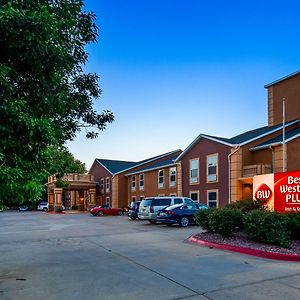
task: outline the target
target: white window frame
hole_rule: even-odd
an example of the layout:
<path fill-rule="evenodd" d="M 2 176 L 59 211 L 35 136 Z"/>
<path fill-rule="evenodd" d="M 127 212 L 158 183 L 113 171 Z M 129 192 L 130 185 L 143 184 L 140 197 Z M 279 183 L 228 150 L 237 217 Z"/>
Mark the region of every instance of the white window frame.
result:
<path fill-rule="evenodd" d="M 139 197 L 139 201 L 141 201 L 146 197 L 144 195 L 140 195 Z"/>
<path fill-rule="evenodd" d="M 144 189 L 144 185 L 145 178 L 144 173 L 140 174 L 139 175 L 139 190 L 143 191 Z M 141 178 L 142 176 L 142 180 Z M 143 184 L 141 184 L 142 182 Z"/>
<path fill-rule="evenodd" d="M 104 192 L 104 178 L 101 178 L 100 181 L 100 190 L 103 195 Z"/>
<path fill-rule="evenodd" d="M 172 167 L 170 168 L 169 169 L 169 186 L 170 188 L 175 187 L 176 187 L 176 183 L 177 179 L 176 181 L 177 172 L 176 167 Z M 171 180 L 172 176 L 175 176 L 175 180 L 173 181 Z"/>
<path fill-rule="evenodd" d="M 110 205 L 111 207 L 110 198 L 108 195 L 106 198 L 106 203 L 105 204 L 109 203 L 109 207 Z"/>
<path fill-rule="evenodd" d="M 193 158 L 195 159 L 190 159 L 189 162 L 189 181 L 190 185 L 199 184 L 199 158 Z M 191 165 L 193 161 L 197 161 L 197 175 L 198 176 L 194 177 L 191 176 L 192 170 L 196 170 L 195 169 L 191 169 Z"/>
<path fill-rule="evenodd" d="M 219 191 L 218 189 L 214 189 L 212 190 L 207 190 L 207 205 L 210 207 L 214 207 L 218 208 L 219 206 Z M 209 194 L 211 193 L 216 193 L 216 200 L 210 200 L 209 198 Z M 216 204 L 216 206 L 210 206 L 210 202 L 215 202 Z"/>
<path fill-rule="evenodd" d="M 207 179 L 207 183 L 213 183 L 218 182 L 218 153 L 213 153 L 215 154 L 207 155 L 206 160 L 206 169 Z M 213 157 L 217 158 L 216 159 L 215 165 L 209 165 L 209 159 Z M 216 169 L 216 173 L 214 174 L 209 175 L 209 168 L 211 167 L 215 167 Z M 212 177 L 209 177 L 210 176 Z"/>
<path fill-rule="evenodd" d="M 136 191 L 136 177 L 134 174 L 131 178 L 131 189 L 132 191 Z"/>
<path fill-rule="evenodd" d="M 172 193 L 168 195 L 171 197 L 176 197 L 177 196 L 176 193 Z"/>
<path fill-rule="evenodd" d="M 161 169 L 159 170 L 158 171 L 158 188 L 160 189 L 164 188 L 164 171 L 165 170 Z M 160 180 L 162 177 L 162 182 L 160 182 Z M 162 175 L 159 174 L 162 172 Z"/>
<path fill-rule="evenodd" d="M 110 191 L 110 179 L 111 178 L 107 177 L 106 178 L 105 185 L 106 183 L 105 187 L 106 193 L 109 193 Z"/>
<path fill-rule="evenodd" d="M 200 202 L 200 198 L 199 194 L 200 196 L 199 190 L 194 190 L 189 192 L 190 200 L 191 198 L 194 202 L 195 200 L 192 199 L 192 194 L 197 194 L 197 201 Z"/>

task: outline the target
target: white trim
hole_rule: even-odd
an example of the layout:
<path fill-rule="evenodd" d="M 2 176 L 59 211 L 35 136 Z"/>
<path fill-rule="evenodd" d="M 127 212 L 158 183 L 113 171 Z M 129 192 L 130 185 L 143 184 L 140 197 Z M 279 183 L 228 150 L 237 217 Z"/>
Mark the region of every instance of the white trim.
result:
<path fill-rule="evenodd" d="M 137 185 L 136 181 L 136 177 L 134 174 L 131 178 L 131 191 L 134 191 L 132 192 L 136 191 L 136 187 Z M 133 185 L 134 182 L 134 187 Z"/>
<path fill-rule="evenodd" d="M 282 140 L 281 142 L 279 141 L 280 142 L 265 144 L 267 145 L 256 146 L 252 147 L 248 150 L 253 151 L 254 151 L 266 149 L 270 147 L 271 146 L 278 146 L 283 144 Z M 294 140 L 296 138 L 300 137 L 300 133 L 297 134 L 293 136 L 288 139 L 285 140 L 285 143 L 289 143 L 287 142 Z"/>
<path fill-rule="evenodd" d="M 200 159 L 199 157 L 197 158 L 193 158 L 189 160 L 189 185 L 195 185 L 199 184 L 200 180 L 200 169 L 199 171 L 200 165 Z M 196 177 L 191 177 L 191 170 L 195 170 L 193 169 L 191 169 L 191 162 L 193 161 L 197 161 L 197 181 L 195 182 L 191 182 L 191 178 L 195 178 Z"/>
<path fill-rule="evenodd" d="M 99 159 L 95 159 L 95 161 L 99 164 L 107 171 L 112 175 L 114 174 L 107 168 L 99 161 L 97 160 Z M 93 162 L 93 164 L 92 167 L 94 164 Z"/>
<path fill-rule="evenodd" d="M 209 183 L 215 183 L 219 182 L 219 153 L 211 153 L 213 154 L 206 155 L 206 182 Z M 214 180 L 209 180 L 209 164 L 208 166 L 209 157 L 216 157 L 216 175 L 215 173 L 216 179 Z"/>
<path fill-rule="evenodd" d="M 139 177 L 139 189 L 140 191 L 144 191 L 145 183 L 145 177 L 144 173 L 140 173 L 142 174 L 139 174 L 138 179 Z M 141 186 L 140 182 L 141 184 L 141 177 L 143 174 L 143 180 L 142 178 L 143 185 Z"/>
<path fill-rule="evenodd" d="M 272 86 L 283 81 L 293 77 L 299 74 L 300 74 L 300 70 L 297 71 L 292 73 L 277 80 L 265 85 L 265 86 L 263 87 L 268 88 Z"/>
<path fill-rule="evenodd" d="M 110 177 L 106 177 L 105 180 L 105 193 L 110 193 L 110 189 L 111 183 Z M 107 189 L 107 185 L 108 183 L 108 188 Z M 108 178 L 108 182 L 107 181 Z"/>
<path fill-rule="evenodd" d="M 177 184 L 177 170 L 176 166 L 175 166 L 171 168 L 170 166 L 169 171 L 169 188 L 175 188 Z M 175 176 L 175 181 L 171 181 L 171 176 Z M 171 174 L 171 171 L 173 168 L 173 172 L 175 169 L 175 174 Z M 171 184 L 172 182 L 172 186 Z"/>
<path fill-rule="evenodd" d="M 149 169 L 144 169 L 134 172 L 126 174 L 124 175 L 127 176 L 136 175 L 140 173 L 146 173 L 146 172 L 158 170 L 162 168 L 166 168 L 178 165 L 175 163 L 171 163 L 173 164 L 164 165 L 158 166 L 160 167 L 156 167 Z"/>

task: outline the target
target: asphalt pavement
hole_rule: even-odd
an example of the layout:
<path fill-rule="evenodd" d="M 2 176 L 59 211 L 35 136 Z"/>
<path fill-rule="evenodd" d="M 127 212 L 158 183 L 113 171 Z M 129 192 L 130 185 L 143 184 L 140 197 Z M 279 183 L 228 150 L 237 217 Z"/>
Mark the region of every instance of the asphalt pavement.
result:
<path fill-rule="evenodd" d="M 202 247 L 187 242 L 188 237 L 200 231 L 200 227 L 194 226 L 183 228 L 176 226 L 153 225 L 144 221 L 132 221 L 126 216 L 114 216 L 94 217 L 88 214 L 52 214 L 40 212 L 0 212 L 0 300 L 33 300 L 45 299 L 49 300 L 116 299 L 134 300 L 139 299 L 189 299 L 233 299 L 296 300 L 300 299 L 300 263 L 276 261 Z"/>

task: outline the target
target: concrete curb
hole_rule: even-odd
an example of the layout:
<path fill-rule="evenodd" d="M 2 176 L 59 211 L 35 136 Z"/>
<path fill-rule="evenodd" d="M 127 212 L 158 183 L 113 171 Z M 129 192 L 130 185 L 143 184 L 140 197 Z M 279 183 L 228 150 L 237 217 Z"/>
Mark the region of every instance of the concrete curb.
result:
<path fill-rule="evenodd" d="M 271 252 L 260 250 L 241 247 L 237 246 L 222 244 L 215 243 L 202 240 L 193 235 L 194 236 L 189 237 L 187 241 L 211 248 L 213 248 L 240 253 L 259 257 L 264 258 L 277 260 L 288 261 L 300 262 L 300 255 L 286 254 Z"/>

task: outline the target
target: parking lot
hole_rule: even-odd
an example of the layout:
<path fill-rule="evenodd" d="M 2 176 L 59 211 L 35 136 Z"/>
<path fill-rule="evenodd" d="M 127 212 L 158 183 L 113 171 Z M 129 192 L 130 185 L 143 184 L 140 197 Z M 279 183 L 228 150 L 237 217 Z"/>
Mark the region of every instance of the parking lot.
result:
<path fill-rule="evenodd" d="M 94 217 L 88 214 L 52 214 L 40 212 L 2 212 L 0 216 L 0 299 L 28 300 L 41 299 L 174 299 L 292 299 L 300 299 L 300 263 L 275 261 L 207 248 L 185 242 L 189 236 L 200 231 L 200 227 L 194 226 L 183 228 L 176 226 L 152 225 L 148 222 L 132 221 L 126 216 L 114 216 Z"/>

